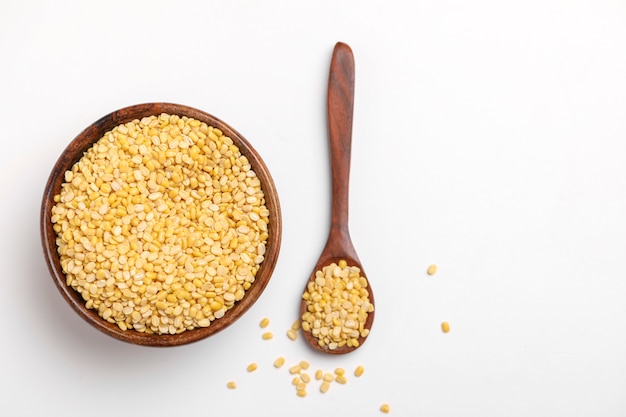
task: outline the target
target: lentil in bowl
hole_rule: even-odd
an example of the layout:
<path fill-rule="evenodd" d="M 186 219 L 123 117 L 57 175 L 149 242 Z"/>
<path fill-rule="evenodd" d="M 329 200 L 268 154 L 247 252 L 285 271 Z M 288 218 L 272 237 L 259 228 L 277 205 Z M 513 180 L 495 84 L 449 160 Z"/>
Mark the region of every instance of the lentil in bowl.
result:
<path fill-rule="evenodd" d="M 139 345 L 170 346 L 193 342 L 214 334 L 233 323 L 253 305 L 268 284 L 279 255 L 281 236 L 281 211 L 274 182 L 263 160 L 246 139 L 224 122 L 205 112 L 182 105 L 166 103 L 147 103 L 124 108 L 106 115 L 79 134 L 61 154 L 48 179 L 41 207 L 41 231 L 44 254 L 55 283 L 64 298 L 80 316 L 102 332 L 121 340 Z"/>

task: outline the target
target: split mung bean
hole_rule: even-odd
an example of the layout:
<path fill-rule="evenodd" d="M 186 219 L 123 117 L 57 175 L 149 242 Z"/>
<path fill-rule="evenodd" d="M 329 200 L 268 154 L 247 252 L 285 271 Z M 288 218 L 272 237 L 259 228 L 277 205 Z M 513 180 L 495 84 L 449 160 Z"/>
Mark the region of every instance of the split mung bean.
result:
<path fill-rule="evenodd" d="M 450 327 L 449 323 L 444 321 L 444 322 L 441 323 L 441 328 L 444 333 L 448 333 L 450 331 Z"/>
<path fill-rule="evenodd" d="M 279 368 L 280 368 L 284 365 L 285 361 L 286 361 L 284 357 L 278 357 L 274 362 L 274 367 Z"/>
<path fill-rule="evenodd" d="M 327 393 L 330 388 L 330 382 L 325 380 L 324 380 L 320 386 L 320 391 L 323 393 Z"/>

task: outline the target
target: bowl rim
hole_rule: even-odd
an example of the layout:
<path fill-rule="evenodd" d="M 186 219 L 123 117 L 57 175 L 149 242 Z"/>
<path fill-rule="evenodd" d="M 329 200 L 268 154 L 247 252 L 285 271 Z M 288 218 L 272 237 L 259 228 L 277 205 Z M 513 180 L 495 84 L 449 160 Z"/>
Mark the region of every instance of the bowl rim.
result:
<path fill-rule="evenodd" d="M 40 215 L 40 226 L 41 242 L 45 260 L 55 285 L 65 300 L 79 316 L 100 331 L 119 340 L 138 345 L 163 347 L 181 345 L 195 342 L 215 334 L 231 325 L 249 310 L 262 294 L 268 284 L 276 265 L 280 251 L 282 235 L 282 221 L 280 204 L 275 184 L 269 170 L 262 158 L 246 138 L 222 120 L 204 111 L 186 105 L 164 102 L 151 102 L 124 107 L 107 114 L 88 126 L 71 141 L 60 155 L 50 173 L 43 192 Z M 56 234 L 53 229 L 51 219 L 51 212 L 54 196 L 60 192 L 66 170 L 70 169 L 98 139 L 116 126 L 130 121 L 164 113 L 194 118 L 219 129 L 238 146 L 242 154 L 247 157 L 253 169 L 261 181 L 266 206 L 270 212 L 270 221 L 268 225 L 268 240 L 265 258 L 258 270 L 254 281 L 242 299 L 226 312 L 224 316 L 211 322 L 208 327 L 189 330 L 174 335 L 166 334 L 149 334 L 130 329 L 125 331 L 101 318 L 95 310 L 87 309 L 85 302 L 78 292 L 66 284 L 66 277 L 60 266 L 60 258 L 57 251 Z"/>

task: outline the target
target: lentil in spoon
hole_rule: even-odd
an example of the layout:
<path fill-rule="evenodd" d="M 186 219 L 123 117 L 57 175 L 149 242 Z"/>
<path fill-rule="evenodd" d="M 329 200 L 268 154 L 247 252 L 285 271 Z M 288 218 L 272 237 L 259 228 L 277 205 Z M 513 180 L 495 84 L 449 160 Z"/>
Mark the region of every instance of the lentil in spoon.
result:
<path fill-rule="evenodd" d="M 333 354 L 349 353 L 362 345 L 369 334 L 374 318 L 374 297 L 369 283 L 350 237 L 348 222 L 348 202 L 354 95 L 354 60 L 351 48 L 347 44 L 339 42 L 335 46 L 331 62 L 328 87 L 328 128 L 332 187 L 331 204 L 331 225 L 327 241 L 303 292 L 300 309 L 300 315 L 304 337 L 317 350 Z"/>

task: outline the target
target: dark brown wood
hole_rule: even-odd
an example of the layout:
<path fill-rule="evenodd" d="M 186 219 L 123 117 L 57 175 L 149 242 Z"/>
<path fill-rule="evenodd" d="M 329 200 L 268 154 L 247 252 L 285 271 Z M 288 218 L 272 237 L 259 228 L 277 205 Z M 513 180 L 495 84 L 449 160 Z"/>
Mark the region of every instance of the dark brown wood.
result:
<path fill-rule="evenodd" d="M 134 344 L 150 346 L 173 346 L 191 343 L 215 334 L 234 323 L 254 304 L 264 291 L 271 277 L 277 261 L 280 249 L 282 228 L 281 210 L 275 184 L 266 165 L 258 153 L 244 137 L 223 121 L 203 111 L 183 105 L 168 103 L 146 103 L 123 108 L 103 117 L 88 127 L 73 140 L 69 144 L 60 156 L 52 170 L 46 185 L 42 201 L 40 216 L 40 224 L 41 238 L 45 260 L 56 286 L 65 300 L 82 318 L 99 330 L 117 339 Z M 213 321 L 209 327 L 196 329 L 175 335 L 163 335 L 147 334 L 131 330 L 123 330 L 99 317 L 95 311 L 86 308 L 82 297 L 72 288 L 66 285 L 66 278 L 61 268 L 56 242 L 56 235 L 51 224 L 51 210 L 54 203 L 53 199 L 60 191 L 64 178 L 64 173 L 74 165 L 92 145 L 108 131 L 120 124 L 144 117 L 164 113 L 195 118 L 221 130 L 225 135 L 229 136 L 247 158 L 260 180 L 265 195 L 266 205 L 270 213 L 269 236 L 265 258 L 258 271 L 254 282 L 241 300 L 221 318 Z"/>
<path fill-rule="evenodd" d="M 328 118 L 329 147 L 331 174 L 331 224 L 327 242 L 307 283 L 315 278 L 315 272 L 332 263 L 344 260 L 350 265 L 359 267 L 362 275 L 367 279 L 364 269 L 359 259 L 351 239 L 349 231 L 349 182 L 351 151 L 354 96 L 355 68 L 352 50 L 347 44 L 338 42 L 334 49 L 330 67 L 327 104 Z M 317 340 L 310 332 L 303 331 L 304 337 L 314 349 L 333 354 L 342 354 L 349 353 L 357 348 L 344 347 L 333 350 L 318 345 Z M 371 330 L 376 311 L 370 313 L 364 327 Z M 374 304 L 374 297 L 370 283 L 368 278 L 370 303 Z M 306 302 L 302 300 L 300 308 L 300 316 L 306 312 Z M 365 342 L 366 338 L 360 337 L 359 342 L 359 348 Z"/>

